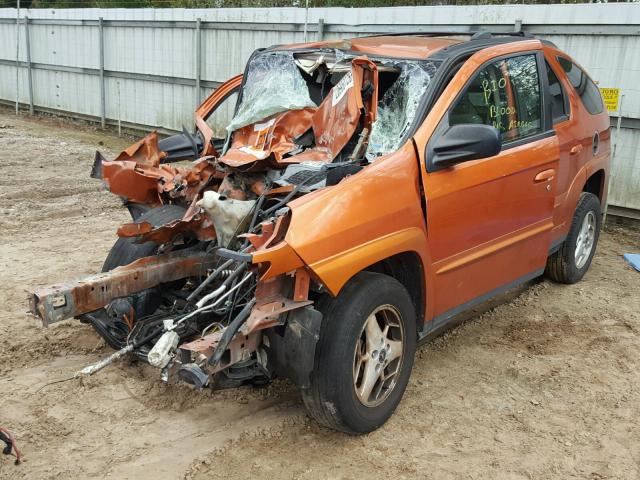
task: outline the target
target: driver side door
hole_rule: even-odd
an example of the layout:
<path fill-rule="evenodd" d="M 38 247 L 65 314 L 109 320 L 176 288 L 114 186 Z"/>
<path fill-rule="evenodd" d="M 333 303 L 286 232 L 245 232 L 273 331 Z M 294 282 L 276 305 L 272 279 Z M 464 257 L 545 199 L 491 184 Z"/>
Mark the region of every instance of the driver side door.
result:
<path fill-rule="evenodd" d="M 494 58 L 482 64 L 474 73 L 450 105 L 427 145 L 425 187 L 428 238 L 434 272 L 433 321 L 430 328 L 436 328 L 457 314 L 516 284 L 543 273 L 550 244 L 553 219 L 554 194 L 559 157 L 558 141 L 551 126 L 546 98 L 546 77 L 541 69 L 544 63 L 541 52 L 533 50 Z M 498 128 L 501 138 L 501 151 L 495 156 L 439 168 L 430 163 L 429 146 L 450 126 L 462 124 L 484 124 Z"/>

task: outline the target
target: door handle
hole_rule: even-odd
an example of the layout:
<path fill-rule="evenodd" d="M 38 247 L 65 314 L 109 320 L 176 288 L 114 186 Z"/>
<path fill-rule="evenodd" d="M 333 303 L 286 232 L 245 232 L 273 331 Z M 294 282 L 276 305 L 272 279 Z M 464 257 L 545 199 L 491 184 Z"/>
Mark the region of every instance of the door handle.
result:
<path fill-rule="evenodd" d="M 556 173 L 554 169 L 548 169 L 538 173 L 535 177 L 534 180 L 535 183 L 546 181 L 550 181 L 554 178 L 555 174 Z"/>
<path fill-rule="evenodd" d="M 575 144 L 570 150 L 570 155 L 575 155 L 579 154 L 582 150 L 583 148 L 582 144 Z"/>

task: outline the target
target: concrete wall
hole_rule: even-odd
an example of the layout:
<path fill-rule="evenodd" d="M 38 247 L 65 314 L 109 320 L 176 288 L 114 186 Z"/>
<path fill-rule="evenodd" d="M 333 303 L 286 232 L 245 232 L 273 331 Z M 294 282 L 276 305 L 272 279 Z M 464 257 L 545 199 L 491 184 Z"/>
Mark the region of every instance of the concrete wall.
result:
<path fill-rule="evenodd" d="M 267 9 L 44 9 L 22 10 L 21 17 L 28 17 L 32 87 L 33 96 L 29 95 L 25 24 L 20 28 L 19 100 L 26 105 L 32 101 L 36 109 L 60 110 L 100 120 L 103 114 L 108 124 L 120 119 L 123 123 L 172 130 L 191 124 L 195 105 L 221 82 L 240 72 L 252 51 L 259 47 L 304 41 L 305 10 L 296 8 L 271 8 Z M 308 18 L 307 39 L 349 37 L 376 33 L 395 32 L 464 31 L 481 28 L 497 31 L 510 31 L 520 28 L 552 41 L 582 64 L 602 87 L 620 88 L 624 95 L 621 113 L 622 126 L 612 173 L 610 203 L 622 208 L 640 210 L 640 88 L 637 80 L 640 73 L 640 3 L 630 4 L 469 6 L 310 9 Z M 0 100 L 16 101 L 16 9 L 0 9 Z M 104 110 L 101 101 L 101 30 L 104 56 Z"/>

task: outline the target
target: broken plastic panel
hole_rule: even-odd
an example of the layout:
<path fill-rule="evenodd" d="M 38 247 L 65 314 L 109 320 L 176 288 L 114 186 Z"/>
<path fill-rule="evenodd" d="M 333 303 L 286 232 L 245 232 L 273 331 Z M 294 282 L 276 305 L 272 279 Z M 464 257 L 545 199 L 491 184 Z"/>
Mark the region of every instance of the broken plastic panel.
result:
<path fill-rule="evenodd" d="M 311 162 L 306 162 L 299 164 L 289 165 L 282 174 L 277 174 L 274 179 L 274 183 L 281 186 L 290 185 L 296 186 L 300 192 L 309 192 L 324 187 L 326 182 L 327 172 L 325 165 Z"/>
<path fill-rule="evenodd" d="M 403 62 L 398 65 L 401 70 L 400 75 L 391 87 L 386 91 L 378 105 L 377 118 L 373 124 L 366 155 L 367 160 L 373 160 L 378 157 L 394 151 L 398 149 L 413 121 L 420 101 L 430 84 L 438 67 L 434 62 L 422 63 L 415 63 Z"/>
<path fill-rule="evenodd" d="M 296 110 L 317 106 L 310 98 L 307 85 L 294 61 L 293 54 L 289 52 L 272 52 L 259 55 L 253 58 L 249 64 L 246 82 L 243 88 L 242 100 L 236 114 L 227 128 L 227 132 L 232 132 L 240 128 L 254 123 L 275 114 L 289 110 Z"/>

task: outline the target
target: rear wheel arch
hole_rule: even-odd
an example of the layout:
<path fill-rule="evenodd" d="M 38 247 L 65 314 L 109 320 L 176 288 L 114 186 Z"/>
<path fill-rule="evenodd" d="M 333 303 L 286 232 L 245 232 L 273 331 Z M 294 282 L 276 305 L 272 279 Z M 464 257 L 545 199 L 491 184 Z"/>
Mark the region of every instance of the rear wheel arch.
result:
<path fill-rule="evenodd" d="M 583 191 L 580 195 L 579 200 L 572 219 L 568 235 L 558 250 L 548 257 L 545 272 L 548 277 L 559 283 L 572 284 L 580 280 L 589 268 L 597 246 L 602 220 L 600 202 L 597 196 L 590 192 Z"/>
<path fill-rule="evenodd" d="M 587 192 L 597 196 L 602 204 L 604 193 L 606 175 L 604 169 L 599 169 L 588 177 L 582 189 L 582 192 Z"/>

